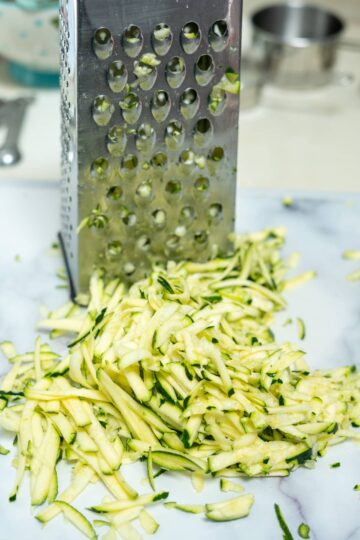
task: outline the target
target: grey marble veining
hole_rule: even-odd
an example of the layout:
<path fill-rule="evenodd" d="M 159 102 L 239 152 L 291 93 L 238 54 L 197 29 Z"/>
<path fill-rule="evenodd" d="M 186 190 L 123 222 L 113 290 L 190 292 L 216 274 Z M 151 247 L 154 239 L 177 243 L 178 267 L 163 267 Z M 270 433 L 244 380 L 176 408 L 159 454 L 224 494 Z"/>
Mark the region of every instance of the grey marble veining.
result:
<path fill-rule="evenodd" d="M 238 230 L 254 230 L 270 226 L 285 225 L 289 231 L 285 255 L 297 250 L 303 255 L 295 273 L 309 269 L 318 271 L 318 278 L 287 294 L 288 310 L 279 314 L 275 329 L 278 339 L 298 340 L 295 325 L 281 327 L 287 317 L 302 317 L 306 324 L 306 338 L 300 346 L 308 352 L 308 361 L 313 368 L 350 364 L 360 365 L 360 283 L 349 283 L 344 277 L 360 264 L 341 259 L 344 249 L 360 249 L 360 197 L 349 195 L 338 196 L 294 194 L 295 205 L 288 209 L 281 205 L 282 193 L 242 192 L 238 195 Z M 255 495 L 255 504 L 249 517 L 243 520 L 222 524 L 208 523 L 203 518 L 157 507 L 151 512 L 160 524 L 156 539 L 190 540 L 281 540 L 282 534 L 274 514 L 273 503 L 278 502 L 296 539 L 298 526 L 303 520 L 311 526 L 311 540 L 360 540 L 360 494 L 353 491 L 353 485 L 360 482 L 360 445 L 347 443 L 331 449 L 313 470 L 297 470 L 288 478 L 244 479 L 247 490 Z M 59 226 L 59 206 L 57 186 L 33 183 L 2 182 L 0 186 L 0 340 L 12 339 L 20 351 L 32 349 L 36 334 L 35 328 L 41 303 L 55 308 L 66 300 L 66 291 L 55 288 L 59 281 L 54 272 L 62 265 L 60 258 L 48 253 Z M 44 529 L 32 518 L 26 482 L 16 503 L 8 504 L 7 499 L 14 477 L 10 456 L 0 456 L 0 540 L 23 538 L 30 540 L 56 540 L 81 538 L 76 531 L 57 518 Z M 203 493 L 196 495 L 188 480 L 175 474 L 158 477 L 157 488 L 170 490 L 172 501 L 200 503 L 219 500 L 225 494 L 220 494 L 217 480 L 209 480 Z M 142 463 L 124 470 L 125 477 L 139 490 L 146 491 L 140 481 L 146 474 Z M 79 498 L 79 508 L 100 500 L 105 492 L 96 485 Z M 60 488 L 64 487 L 69 477 L 68 468 L 61 467 Z M 0 433 L 0 442 L 9 448 L 12 439 Z M 58 351 L 65 350 L 65 342 L 54 344 Z M 329 464 L 341 461 L 341 468 L 331 469 Z M 5 361 L 0 360 L 0 373 L 6 370 Z M 20 263 L 14 259 L 20 254 Z"/>

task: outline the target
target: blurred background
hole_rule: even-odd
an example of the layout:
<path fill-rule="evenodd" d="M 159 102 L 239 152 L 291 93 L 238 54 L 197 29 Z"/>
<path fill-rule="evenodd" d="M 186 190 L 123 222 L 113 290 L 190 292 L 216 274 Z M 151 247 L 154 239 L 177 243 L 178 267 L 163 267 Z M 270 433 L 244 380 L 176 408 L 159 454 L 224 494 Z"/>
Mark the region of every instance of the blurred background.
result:
<path fill-rule="evenodd" d="M 251 16 L 258 10 L 273 2 L 261 0 L 244 0 L 243 40 L 242 107 L 240 116 L 239 181 L 242 187 L 294 190 L 360 192 L 359 152 L 360 144 L 360 0 L 316 0 L 317 5 L 333 12 L 343 20 L 344 28 L 336 44 L 336 54 L 325 84 L 309 84 L 305 89 L 294 83 L 293 88 L 284 87 L 259 61 L 258 50 L 254 44 L 254 27 Z M 0 0 L 0 164 L 0 177 L 28 180 L 58 181 L 60 176 L 60 122 L 58 76 L 58 25 L 57 2 L 53 0 Z M 311 49 L 307 61 L 311 67 L 320 51 Z M 285 68 L 277 62 L 276 69 Z M 9 152 L 9 137 L 11 149 L 15 152 Z M 11 125 L 11 134 L 6 128 Z"/>

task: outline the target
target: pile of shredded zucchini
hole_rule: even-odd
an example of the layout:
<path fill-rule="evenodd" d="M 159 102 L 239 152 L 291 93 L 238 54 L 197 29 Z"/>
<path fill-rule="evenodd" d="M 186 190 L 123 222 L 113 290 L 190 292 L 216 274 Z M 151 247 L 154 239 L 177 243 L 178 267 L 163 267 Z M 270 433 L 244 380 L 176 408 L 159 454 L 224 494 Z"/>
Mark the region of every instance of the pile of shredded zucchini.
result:
<path fill-rule="evenodd" d="M 287 306 L 281 291 L 314 276 L 311 272 L 292 280 L 285 279 L 288 266 L 281 257 L 280 250 L 284 242 L 284 232 L 279 228 L 234 238 L 234 256 L 201 264 L 190 262 L 170 263 L 167 268 L 155 268 L 150 277 L 133 285 L 129 290 L 116 279 L 105 285 L 100 274 L 93 275 L 87 311 L 71 303 L 49 315 L 39 326 L 52 331 L 52 336 L 73 333 L 66 357 L 60 357 L 38 339 L 33 353 L 17 354 L 13 345 L 5 341 L 1 346 L 12 367 L 1 383 L 0 400 L 0 427 L 17 434 L 16 480 L 9 500 L 15 499 L 26 469 L 29 473 L 32 505 L 50 504 L 35 516 L 44 524 L 61 512 L 90 538 L 96 538 L 94 526 L 70 504 L 90 482 L 101 481 L 112 496 L 91 509 L 106 518 L 94 521 L 94 525 L 108 525 L 107 538 L 139 538 L 133 523 L 137 518 L 147 533 L 154 533 L 159 526 L 144 507 L 166 498 L 168 494 L 155 491 L 156 475 L 171 470 L 192 473 L 194 485 L 199 489 L 207 472 L 221 478 L 223 491 L 242 491 L 225 477 L 248 476 L 284 476 L 301 464 L 309 466 L 330 446 L 348 439 L 360 439 L 360 434 L 351 428 L 360 426 L 360 376 L 352 366 L 324 371 L 310 371 L 304 359 L 304 353 L 288 343 L 276 343 L 270 326 L 275 313 Z M 235 498 L 203 506 L 168 503 L 169 507 L 192 512 L 203 512 L 209 520 L 224 521 L 246 516 L 253 502 L 252 495 L 238 494 Z M 126 482 L 120 466 L 146 458 L 150 493 L 141 496 Z M 73 481 L 65 491 L 58 495 L 56 465 L 59 457 L 73 465 Z"/>

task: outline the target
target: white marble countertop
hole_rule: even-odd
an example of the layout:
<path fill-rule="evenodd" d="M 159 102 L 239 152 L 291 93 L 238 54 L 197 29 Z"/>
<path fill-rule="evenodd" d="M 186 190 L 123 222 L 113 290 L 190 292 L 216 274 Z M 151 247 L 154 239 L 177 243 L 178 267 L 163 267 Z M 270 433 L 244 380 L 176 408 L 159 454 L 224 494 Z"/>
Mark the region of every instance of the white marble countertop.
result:
<path fill-rule="evenodd" d="M 302 193 L 295 196 L 295 205 L 288 209 L 281 206 L 281 192 L 271 194 L 261 191 L 243 191 L 239 193 L 238 230 L 253 230 L 267 226 L 284 225 L 288 228 L 287 254 L 297 249 L 302 255 L 298 271 L 313 269 L 319 271 L 317 279 L 288 294 L 289 309 L 278 315 L 279 324 L 275 328 L 278 339 L 298 340 L 294 326 L 282 328 L 283 321 L 288 317 L 302 316 L 306 323 L 306 339 L 300 346 L 307 351 L 310 365 L 315 368 L 351 364 L 360 365 L 360 283 L 349 283 L 344 279 L 356 263 L 342 260 L 341 255 L 344 249 L 360 249 L 360 196 L 341 194 L 337 196 Z M 272 478 L 243 480 L 247 490 L 255 495 L 255 503 L 249 518 L 225 524 L 207 523 L 202 517 L 172 512 L 159 505 L 152 512 L 161 525 L 155 537 L 160 540 L 171 539 L 215 540 L 221 538 L 228 540 L 280 540 L 282 535 L 273 510 L 275 501 L 279 504 L 295 539 L 298 525 L 303 521 L 311 525 L 311 540 L 356 540 L 360 538 L 360 494 L 352 490 L 355 483 L 360 483 L 360 445 L 347 443 L 331 449 L 313 470 L 298 470 L 285 479 Z M 0 333 L 0 339 L 12 339 L 20 351 L 32 349 L 36 334 L 35 326 L 39 316 L 39 305 L 58 306 L 66 300 L 66 291 L 54 288 L 58 282 L 54 272 L 62 264 L 59 258 L 48 253 L 59 226 L 59 204 L 58 187 L 55 183 L 4 181 L 0 183 Z M 44 529 L 32 518 L 26 482 L 16 503 L 8 503 L 7 499 L 14 476 L 10 456 L 0 456 L 0 540 L 19 538 L 34 540 L 75 540 L 80 536 L 58 517 Z M 158 488 L 168 490 L 181 502 L 219 500 L 218 481 L 210 479 L 204 492 L 196 496 L 188 479 L 181 479 L 177 474 L 159 478 Z M 124 474 L 129 481 L 142 490 L 140 481 L 146 474 L 142 463 L 125 469 Z M 80 507 L 99 500 L 104 492 L 95 486 L 79 498 Z M 11 439 L 0 433 L 0 443 L 11 445 Z M 340 461 L 341 468 L 332 469 L 329 464 Z M 5 364 L 1 359 L 0 372 L 4 372 Z M 55 346 L 61 349 L 66 345 L 60 342 Z M 20 254 L 20 262 L 16 261 L 15 256 Z"/>

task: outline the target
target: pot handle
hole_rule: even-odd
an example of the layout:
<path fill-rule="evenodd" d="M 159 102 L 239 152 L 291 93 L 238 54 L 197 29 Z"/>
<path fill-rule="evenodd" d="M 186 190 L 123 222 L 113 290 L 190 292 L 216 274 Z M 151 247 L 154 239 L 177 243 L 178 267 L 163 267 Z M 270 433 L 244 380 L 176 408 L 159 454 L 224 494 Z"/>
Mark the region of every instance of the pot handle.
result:
<path fill-rule="evenodd" d="M 34 98 L 30 97 L 24 97 L 4 102 L 0 100 L 0 124 L 5 124 L 7 130 L 5 140 L 0 149 L 0 167 L 11 165 L 14 165 L 21 160 L 21 154 L 18 147 L 18 141 L 24 119 L 27 106 L 33 102 Z"/>
<path fill-rule="evenodd" d="M 345 40 L 340 40 L 338 45 L 342 48 L 346 49 L 350 51 L 356 52 L 360 52 L 360 42 L 351 40 L 352 39 L 343 39 Z"/>

